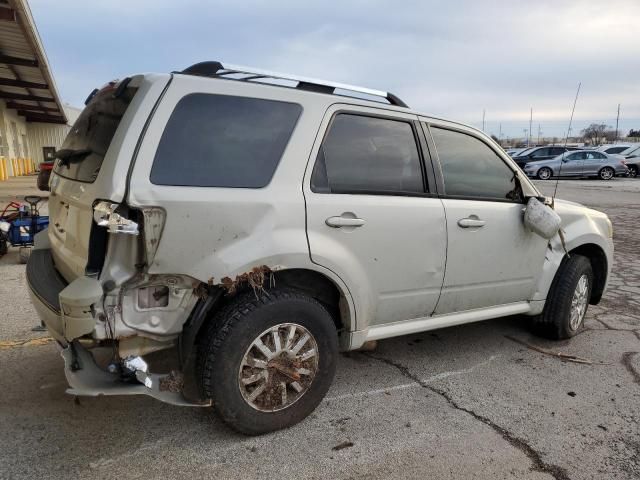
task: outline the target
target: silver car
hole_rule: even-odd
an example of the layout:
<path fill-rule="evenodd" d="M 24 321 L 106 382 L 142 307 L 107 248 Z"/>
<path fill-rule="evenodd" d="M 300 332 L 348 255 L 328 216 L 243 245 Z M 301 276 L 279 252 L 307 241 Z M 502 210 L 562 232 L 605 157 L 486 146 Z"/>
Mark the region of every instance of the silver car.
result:
<path fill-rule="evenodd" d="M 604 153 L 591 150 L 579 150 L 581 151 L 567 152 L 547 160 L 530 162 L 525 165 L 524 170 L 527 176 L 545 180 L 555 177 L 598 177 L 603 180 L 609 180 L 617 175 L 628 175 L 628 169 L 623 158 L 618 155 L 609 155 Z"/>

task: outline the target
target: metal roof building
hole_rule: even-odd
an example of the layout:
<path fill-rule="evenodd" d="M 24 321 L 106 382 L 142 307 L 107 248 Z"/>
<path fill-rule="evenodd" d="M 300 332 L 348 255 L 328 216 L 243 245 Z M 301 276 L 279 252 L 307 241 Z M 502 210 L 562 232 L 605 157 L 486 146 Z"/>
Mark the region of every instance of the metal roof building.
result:
<path fill-rule="evenodd" d="M 60 146 L 69 128 L 70 122 L 74 121 L 80 111 L 66 106 L 61 102 L 42 42 L 37 31 L 36 25 L 26 0 L 0 0 L 0 155 L 6 159 L 10 159 L 8 171 L 9 175 L 18 174 L 12 159 L 29 159 L 32 167 L 43 160 L 44 153 L 50 153 Z"/>

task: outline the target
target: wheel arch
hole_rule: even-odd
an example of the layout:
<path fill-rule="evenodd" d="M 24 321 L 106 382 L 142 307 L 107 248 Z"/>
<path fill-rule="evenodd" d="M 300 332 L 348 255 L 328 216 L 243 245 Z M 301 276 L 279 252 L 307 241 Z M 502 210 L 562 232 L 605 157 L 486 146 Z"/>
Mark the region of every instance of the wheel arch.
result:
<path fill-rule="evenodd" d="M 609 267 L 607 257 L 604 251 L 599 245 L 592 243 L 585 243 L 569 251 L 569 255 L 574 254 L 582 255 L 590 261 L 594 276 L 594 282 L 591 293 L 590 302 L 592 304 L 598 304 L 602 297 L 607 281 L 608 271 Z"/>

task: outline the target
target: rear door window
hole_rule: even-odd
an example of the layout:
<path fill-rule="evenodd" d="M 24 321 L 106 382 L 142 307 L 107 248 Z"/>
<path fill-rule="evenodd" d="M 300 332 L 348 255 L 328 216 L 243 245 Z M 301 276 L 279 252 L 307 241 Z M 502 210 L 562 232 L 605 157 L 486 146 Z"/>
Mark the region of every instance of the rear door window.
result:
<path fill-rule="evenodd" d="M 59 150 L 57 151 L 56 156 L 61 157 L 56 164 L 55 173 L 63 177 L 82 182 L 91 183 L 96 179 L 107 151 L 123 116 L 137 91 L 135 87 L 126 87 L 115 96 L 119 84 L 112 82 L 95 94 L 95 95 L 77 119 Z"/>
<path fill-rule="evenodd" d="M 353 114 L 341 114 L 335 116 L 319 150 L 311 181 L 312 191 L 319 193 L 387 194 L 391 195 L 414 194 L 424 193 L 425 189 L 419 152 L 413 126 L 411 122 Z"/>
<path fill-rule="evenodd" d="M 292 103 L 254 98 L 198 93 L 185 96 L 179 101 L 169 119 L 158 146 L 151 171 L 150 179 L 153 184 L 160 185 L 211 187 L 260 188 L 269 184 L 302 111 L 302 106 Z"/>

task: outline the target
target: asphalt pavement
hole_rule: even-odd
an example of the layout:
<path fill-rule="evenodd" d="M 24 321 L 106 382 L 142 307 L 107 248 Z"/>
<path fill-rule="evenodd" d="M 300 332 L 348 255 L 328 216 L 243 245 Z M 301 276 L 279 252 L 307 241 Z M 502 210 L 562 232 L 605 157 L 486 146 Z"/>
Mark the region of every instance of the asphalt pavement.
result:
<path fill-rule="evenodd" d="M 640 479 L 640 265 L 639 252 L 640 179 L 615 179 L 609 182 L 594 180 L 560 181 L 557 195 L 607 212 L 613 221 L 616 250 L 610 287 L 599 306 L 589 308 L 585 330 L 569 342 L 549 342 L 530 334 L 524 317 L 506 318 L 381 341 L 374 352 L 342 354 L 331 391 L 313 415 L 293 428 L 259 437 L 244 437 L 229 430 L 210 409 L 173 407 L 145 397 L 74 398 L 65 394 L 63 363 L 55 345 L 30 329 L 39 322 L 27 296 L 23 265 L 18 264 L 17 249 L 0 260 L 0 478 L 281 478 L 349 478 L 378 479 L 399 478 Z M 578 357 L 587 363 L 564 361 L 557 352 Z M 536 182 L 548 194 L 554 182 Z"/>

